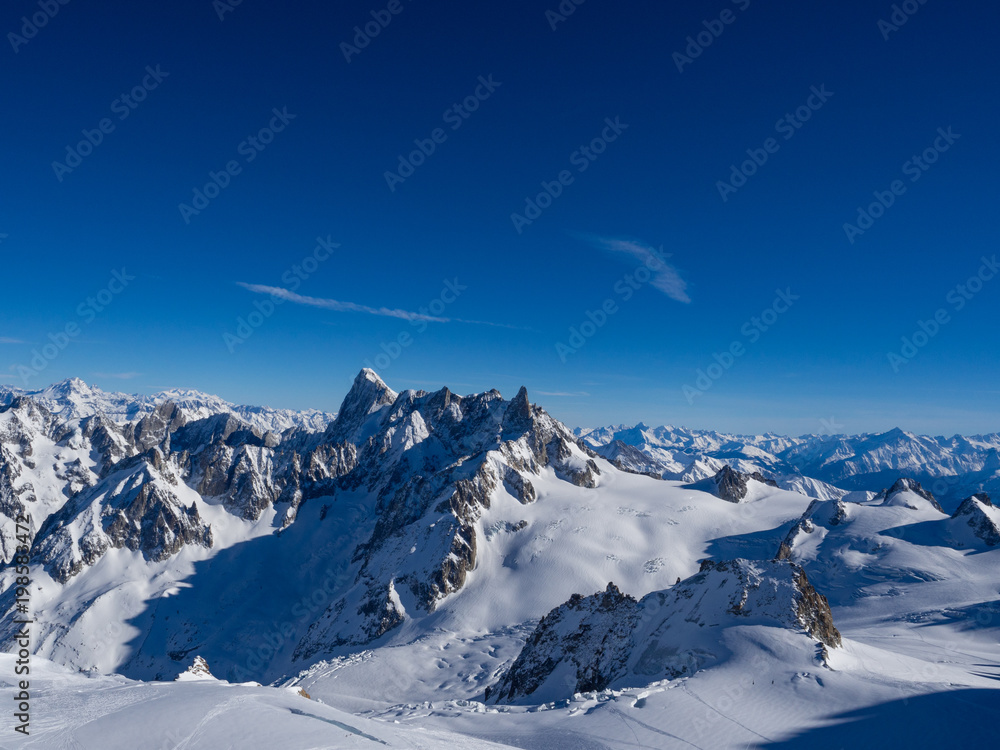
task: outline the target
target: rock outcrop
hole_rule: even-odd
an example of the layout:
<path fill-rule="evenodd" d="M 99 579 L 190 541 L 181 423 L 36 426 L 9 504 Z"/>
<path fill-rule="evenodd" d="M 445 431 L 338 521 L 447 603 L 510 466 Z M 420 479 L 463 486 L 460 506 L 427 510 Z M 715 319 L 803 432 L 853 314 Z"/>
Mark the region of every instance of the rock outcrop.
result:
<path fill-rule="evenodd" d="M 997 546 L 1000 542 L 1000 511 L 992 502 L 988 494 L 984 493 L 978 493 L 967 498 L 961 503 L 952 517 L 953 521 L 958 521 L 968 527 L 977 538 L 981 540 L 989 547 Z"/>
<path fill-rule="evenodd" d="M 739 503 L 744 501 L 748 493 L 748 481 L 753 480 L 772 487 L 778 487 L 777 483 L 758 472 L 744 473 L 736 471 L 725 464 L 718 472 L 712 480 L 715 488 L 715 494 L 722 499 L 732 503 Z"/>
<path fill-rule="evenodd" d="M 884 489 L 877 495 L 886 505 L 899 504 L 904 504 L 911 508 L 916 509 L 912 504 L 905 501 L 905 493 L 911 493 L 925 500 L 936 510 L 943 513 L 943 509 L 932 493 L 921 486 L 915 479 L 905 478 L 899 478 L 889 489 Z"/>
<path fill-rule="evenodd" d="M 834 625 L 828 601 L 812 587 L 802 567 L 787 561 L 750 561 L 740 559 L 722 562 L 704 561 L 699 572 L 668 590 L 654 592 L 637 601 L 610 584 L 604 592 L 585 597 L 576 595 L 543 617 L 512 665 L 486 693 L 487 703 L 543 702 L 572 697 L 575 693 L 628 685 L 637 686 L 661 679 L 668 679 L 691 673 L 718 659 L 719 628 L 750 624 L 786 628 L 818 641 L 823 649 L 841 646 L 841 636 Z"/>

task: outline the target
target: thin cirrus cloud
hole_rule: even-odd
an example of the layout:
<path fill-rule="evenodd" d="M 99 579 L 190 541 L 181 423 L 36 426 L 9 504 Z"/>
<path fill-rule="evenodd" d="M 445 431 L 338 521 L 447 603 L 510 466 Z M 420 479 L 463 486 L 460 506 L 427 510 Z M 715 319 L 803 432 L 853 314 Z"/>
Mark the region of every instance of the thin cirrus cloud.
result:
<path fill-rule="evenodd" d="M 584 236 L 587 240 L 601 248 L 613 252 L 626 254 L 638 260 L 651 270 L 652 274 L 649 284 L 677 302 L 688 304 L 692 301 L 687 292 L 687 283 L 681 276 L 677 269 L 665 261 L 671 254 L 656 250 L 650 246 L 636 240 L 588 236 Z"/>
<path fill-rule="evenodd" d="M 128 372 L 111 373 L 99 372 L 92 373 L 95 377 L 107 379 L 113 379 L 128 380 L 133 379 L 142 375 L 142 373 L 130 371 Z"/>
<path fill-rule="evenodd" d="M 5 344 L 15 345 L 20 344 L 24 344 L 25 342 L 21 340 L 13 338 L 7 337 L 0 337 L 0 345 Z"/>
<path fill-rule="evenodd" d="M 455 322 L 504 328 L 517 328 L 510 325 L 492 322 L 435 316 L 400 309 L 381 307 L 374 307 L 333 299 L 311 297 L 294 293 L 285 288 L 241 282 L 236 282 L 238 286 L 258 294 L 266 294 L 292 303 L 341 312 L 355 312 L 412 321 L 421 321 L 441 323 Z"/>
<path fill-rule="evenodd" d="M 298 294 L 281 287 L 277 287 L 241 282 L 236 282 L 239 286 L 258 294 L 267 294 L 297 304 L 342 312 L 357 312 L 406 320 L 413 320 L 433 322 L 449 322 L 449 318 L 438 317 L 404 310 L 381 307 L 377 308 L 338 300 L 312 297 Z"/>

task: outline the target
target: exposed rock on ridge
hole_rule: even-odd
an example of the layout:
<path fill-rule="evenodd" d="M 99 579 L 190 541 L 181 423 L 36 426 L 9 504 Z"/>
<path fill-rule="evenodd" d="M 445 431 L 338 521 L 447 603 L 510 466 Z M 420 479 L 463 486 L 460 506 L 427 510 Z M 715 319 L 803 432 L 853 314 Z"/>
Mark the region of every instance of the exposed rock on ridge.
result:
<path fill-rule="evenodd" d="M 587 597 L 576 595 L 543 617 L 516 660 L 496 684 L 485 692 L 489 703 L 541 701 L 572 697 L 574 693 L 618 686 L 646 684 L 655 680 L 690 674 L 718 657 L 705 641 L 703 627 L 729 627 L 744 624 L 761 624 L 801 631 L 825 647 L 838 647 L 841 643 L 827 600 L 812 587 L 802 567 L 786 561 L 761 562 L 741 559 L 722 562 L 704 561 L 700 572 L 668 590 L 654 592 L 637 601 L 610 584 L 604 592 Z"/>

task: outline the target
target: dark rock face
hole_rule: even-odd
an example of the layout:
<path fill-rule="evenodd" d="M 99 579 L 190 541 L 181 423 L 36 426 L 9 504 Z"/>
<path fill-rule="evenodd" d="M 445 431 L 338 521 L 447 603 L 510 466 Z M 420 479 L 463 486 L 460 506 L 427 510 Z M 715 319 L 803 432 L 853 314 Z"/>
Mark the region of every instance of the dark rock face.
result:
<path fill-rule="evenodd" d="M 944 512 L 939 503 L 931 492 L 922 488 L 919 482 L 910 478 L 900 478 L 890 488 L 878 494 L 887 501 L 891 499 L 895 494 L 905 491 L 910 491 L 929 501 L 934 508 L 939 511 Z"/>
<path fill-rule="evenodd" d="M 112 546 L 119 548 L 126 547 L 135 551 L 141 551 L 146 558 L 155 561 L 160 561 L 168 558 L 177 552 L 186 544 L 197 544 L 209 548 L 213 545 L 211 529 L 202 523 L 195 505 L 187 507 L 177 505 L 173 498 L 152 484 L 143 484 L 134 498 L 116 512 L 106 530 Z"/>
<path fill-rule="evenodd" d="M 817 523 L 830 527 L 836 527 L 849 521 L 849 514 L 847 504 L 840 500 L 813 500 L 807 508 L 798 522 L 791 528 L 779 547 L 775 560 L 792 559 L 795 542 L 800 535 L 812 534 L 816 527 Z"/>
<path fill-rule="evenodd" d="M 841 646 L 841 636 L 834 625 L 828 601 L 814 589 L 802 568 L 790 562 L 733 560 L 720 562 L 705 560 L 698 573 L 668 590 L 651 593 L 638 601 L 622 593 L 611 583 L 605 591 L 588 597 L 575 596 L 543 617 L 516 659 L 497 684 L 486 690 L 485 700 L 490 703 L 523 702 L 539 692 L 544 700 L 571 697 L 574 693 L 601 690 L 626 681 L 635 686 L 658 679 L 690 674 L 715 657 L 695 645 L 707 629 L 751 623 L 783 627 L 802 632 L 829 649 Z"/>
<path fill-rule="evenodd" d="M 976 493 L 962 501 L 958 508 L 952 517 L 955 518 L 969 514 L 977 504 L 991 508 L 995 507 L 991 500 L 990 496 L 986 493 Z"/>
<path fill-rule="evenodd" d="M 629 635 L 638 623 L 640 614 L 637 600 L 621 592 L 613 583 L 609 583 L 605 591 L 585 597 L 575 594 L 564 604 L 554 609 L 541 620 L 519 655 L 498 684 L 487 689 L 485 699 L 492 703 L 511 702 L 523 696 L 530 696 L 549 677 L 558 664 L 565 661 L 570 664 L 572 685 L 567 685 L 567 693 L 602 690 L 621 674 L 631 646 Z"/>
<path fill-rule="evenodd" d="M 165 449 L 169 449 L 169 439 L 172 433 L 176 431 L 184 425 L 186 421 L 180 409 L 174 404 L 170 402 L 164 402 L 151 413 L 142 418 L 135 426 L 131 436 L 133 444 L 138 451 L 143 452 L 155 446 L 159 446 Z"/>
<path fill-rule="evenodd" d="M 990 547 L 1000 545 L 1000 526 L 992 515 L 984 509 L 996 509 L 987 493 L 978 493 L 967 498 L 962 502 L 952 517 L 957 520 L 961 519 L 965 521 L 974 534 Z"/>
<path fill-rule="evenodd" d="M 109 468 L 132 454 L 132 446 L 120 427 L 112 421 L 101 415 L 96 415 L 81 421 L 81 437 L 90 443 L 92 456 L 97 464 L 99 476 L 104 476 Z"/>
<path fill-rule="evenodd" d="M 796 583 L 800 596 L 797 602 L 796 611 L 799 621 L 807 632 L 814 638 L 829 647 L 839 647 L 842 643 L 841 635 L 834 624 L 831 610 L 827 598 L 816 591 L 809 581 L 804 570 L 798 566 L 794 566 L 796 571 Z"/>
<path fill-rule="evenodd" d="M 146 560 L 161 561 L 173 556 L 187 543 L 211 548 L 213 541 L 211 528 L 202 521 L 194 504 L 185 507 L 170 488 L 176 481 L 157 449 L 147 453 L 121 462 L 117 470 L 96 486 L 70 500 L 62 510 L 48 518 L 38 533 L 33 557 L 44 565 L 55 580 L 64 583 L 86 566 L 92 565 L 110 548 L 125 548 L 140 552 Z M 75 527 L 84 530 L 78 541 L 74 542 L 74 521 L 84 516 L 89 523 Z"/>
<path fill-rule="evenodd" d="M 752 479 L 770 486 L 777 487 L 777 483 L 758 472 L 748 474 L 735 471 L 729 465 L 724 465 L 714 477 L 714 481 L 717 488 L 717 493 L 720 498 L 733 503 L 739 503 L 746 497 L 748 490 L 748 480 Z"/>
<path fill-rule="evenodd" d="M 364 369 L 358 375 L 342 404 L 337 418 L 328 428 L 324 436 L 324 442 L 341 443 L 348 442 L 355 443 L 367 436 L 362 433 L 366 423 L 383 408 L 392 405 L 398 396 L 371 369 Z"/>
<path fill-rule="evenodd" d="M 778 604 L 770 614 L 781 611 L 782 602 L 765 599 L 763 608 L 759 602 L 748 603 L 748 593 L 768 590 L 765 584 L 790 578 L 793 584 L 787 591 L 796 615 L 794 622 L 782 617 L 776 617 L 781 624 L 799 626 L 812 637 L 829 647 L 840 647 L 842 638 L 834 625 L 828 600 L 814 589 L 802 567 L 794 563 L 750 563 L 745 560 L 715 562 L 710 560 L 703 563 L 699 576 L 711 573 L 732 574 L 739 581 L 735 589 L 740 595 L 732 597 L 732 604 L 728 611 L 735 615 L 750 614 L 753 608 L 762 609 L 773 603 Z"/>

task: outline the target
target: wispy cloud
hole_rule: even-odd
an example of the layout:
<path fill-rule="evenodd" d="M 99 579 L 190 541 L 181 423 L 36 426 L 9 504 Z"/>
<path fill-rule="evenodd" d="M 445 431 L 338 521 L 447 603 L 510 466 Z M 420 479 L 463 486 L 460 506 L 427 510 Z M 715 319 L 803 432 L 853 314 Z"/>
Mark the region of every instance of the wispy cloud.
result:
<path fill-rule="evenodd" d="M 406 320 L 417 320 L 433 322 L 449 322 L 449 318 L 438 317 L 404 310 L 382 307 L 372 307 L 351 302 L 300 295 L 284 288 L 241 282 L 237 282 L 238 285 L 252 292 L 260 294 L 267 294 L 293 303 L 342 312 L 357 312 Z"/>
<path fill-rule="evenodd" d="M 92 373 L 94 377 L 109 379 L 113 379 L 128 380 L 133 379 L 142 375 L 142 373 L 131 371 L 126 372 L 112 373 L 96 372 Z"/>
<path fill-rule="evenodd" d="M 563 392 L 561 391 L 553 392 L 537 390 L 533 392 L 538 395 L 549 397 L 588 397 L 591 395 L 587 392 Z"/>
<path fill-rule="evenodd" d="M 21 340 L 13 338 L 5 337 L 0 337 L 0 345 L 5 344 L 24 344 L 25 342 Z"/>
<path fill-rule="evenodd" d="M 267 294 L 293 303 L 341 312 L 356 312 L 413 321 L 421 321 L 441 323 L 453 322 L 488 326 L 518 330 L 528 330 L 512 325 L 484 321 L 435 316 L 400 309 L 381 307 L 374 307 L 333 299 L 312 297 L 298 294 L 281 287 L 236 282 L 238 286 L 258 294 Z"/>
<path fill-rule="evenodd" d="M 626 254 L 645 264 L 653 272 L 649 284 L 676 301 L 687 304 L 691 302 L 687 289 L 687 283 L 676 269 L 665 260 L 672 256 L 636 240 L 585 236 L 592 243 L 609 251 Z"/>

